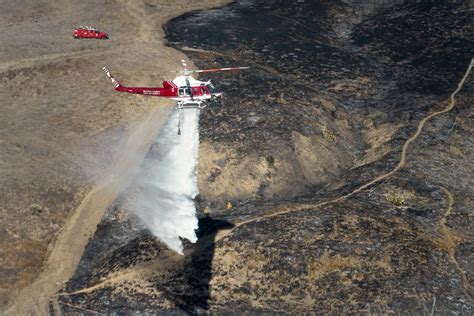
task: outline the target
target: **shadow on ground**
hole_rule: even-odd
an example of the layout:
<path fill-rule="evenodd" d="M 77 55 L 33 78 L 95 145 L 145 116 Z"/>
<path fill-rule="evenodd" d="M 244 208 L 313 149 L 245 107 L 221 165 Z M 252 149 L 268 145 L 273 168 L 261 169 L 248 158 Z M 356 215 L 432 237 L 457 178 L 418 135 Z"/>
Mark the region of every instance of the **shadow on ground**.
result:
<path fill-rule="evenodd" d="M 208 216 L 199 219 L 199 228 L 197 232 L 198 240 L 196 244 L 189 246 L 193 249 L 186 259 L 180 275 L 176 275 L 176 280 L 172 277 L 169 281 L 164 292 L 167 299 L 173 301 L 178 308 L 189 314 L 198 314 L 208 309 L 208 302 L 210 295 L 209 285 L 212 275 L 212 263 L 214 255 L 215 245 L 214 241 L 217 234 L 220 230 L 232 229 L 234 225 L 224 220 L 214 219 Z"/>

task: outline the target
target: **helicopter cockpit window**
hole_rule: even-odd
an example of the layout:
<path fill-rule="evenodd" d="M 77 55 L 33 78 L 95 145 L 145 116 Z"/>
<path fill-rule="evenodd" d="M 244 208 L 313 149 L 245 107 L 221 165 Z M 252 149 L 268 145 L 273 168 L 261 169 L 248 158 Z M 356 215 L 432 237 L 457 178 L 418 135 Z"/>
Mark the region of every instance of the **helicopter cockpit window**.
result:
<path fill-rule="evenodd" d="M 216 87 L 211 83 L 210 83 L 206 85 L 211 93 L 217 93 L 218 91 Z"/>
<path fill-rule="evenodd" d="M 191 94 L 191 90 L 188 88 L 180 88 L 178 94 L 179 92 L 179 96 L 190 96 Z"/>

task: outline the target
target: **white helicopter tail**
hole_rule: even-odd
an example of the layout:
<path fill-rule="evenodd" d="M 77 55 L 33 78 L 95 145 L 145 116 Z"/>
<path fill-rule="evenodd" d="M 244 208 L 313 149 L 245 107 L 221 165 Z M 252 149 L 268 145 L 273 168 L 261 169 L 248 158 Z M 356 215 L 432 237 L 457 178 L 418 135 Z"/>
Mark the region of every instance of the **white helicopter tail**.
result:
<path fill-rule="evenodd" d="M 103 72 L 104 71 L 111 81 L 115 88 L 116 89 L 118 89 L 124 86 L 114 78 L 106 67 L 102 67 Z"/>

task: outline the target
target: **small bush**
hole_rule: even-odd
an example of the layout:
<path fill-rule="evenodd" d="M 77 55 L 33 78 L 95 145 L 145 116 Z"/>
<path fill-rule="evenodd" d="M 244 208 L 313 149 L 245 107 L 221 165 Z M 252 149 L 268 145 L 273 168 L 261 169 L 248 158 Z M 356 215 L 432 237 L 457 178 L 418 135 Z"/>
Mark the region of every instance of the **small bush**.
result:
<path fill-rule="evenodd" d="M 396 193 L 386 193 L 385 196 L 386 201 L 396 206 L 403 206 L 406 202 L 405 198 L 402 196 Z"/>
<path fill-rule="evenodd" d="M 325 126 L 322 129 L 323 135 L 325 139 L 329 141 L 329 142 L 336 143 L 336 136 L 332 130 Z"/>
<path fill-rule="evenodd" d="M 34 203 L 32 203 L 29 208 L 32 214 L 32 215 L 36 215 L 36 216 L 40 215 L 43 211 L 42 207 L 38 204 Z"/>
<path fill-rule="evenodd" d="M 272 156 L 267 156 L 266 159 L 267 163 L 269 167 L 273 167 L 275 162 L 275 158 Z"/>

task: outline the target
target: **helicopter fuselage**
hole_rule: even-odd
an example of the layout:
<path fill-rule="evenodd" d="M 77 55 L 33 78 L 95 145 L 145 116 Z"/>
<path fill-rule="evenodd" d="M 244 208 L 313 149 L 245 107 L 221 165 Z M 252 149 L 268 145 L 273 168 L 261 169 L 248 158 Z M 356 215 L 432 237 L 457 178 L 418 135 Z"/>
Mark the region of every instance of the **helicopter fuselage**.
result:
<path fill-rule="evenodd" d="M 186 81 L 186 76 L 179 76 L 172 80 L 163 81 L 163 87 L 129 87 L 125 86 L 115 79 L 105 67 L 103 69 L 114 85 L 116 91 L 125 92 L 127 93 L 138 94 L 168 98 L 183 103 L 199 103 L 222 95 L 222 92 L 217 91 L 210 81 L 199 81 L 190 76 L 189 75 Z"/>

